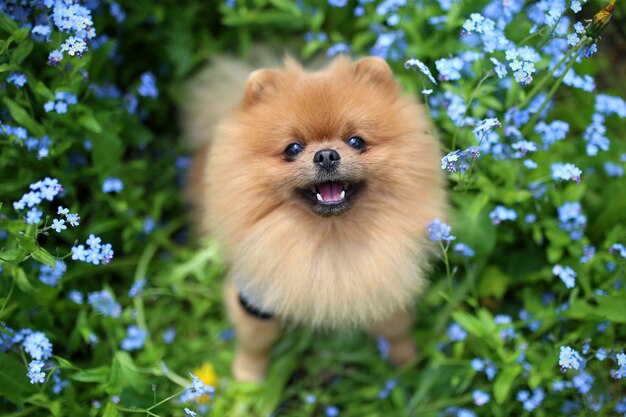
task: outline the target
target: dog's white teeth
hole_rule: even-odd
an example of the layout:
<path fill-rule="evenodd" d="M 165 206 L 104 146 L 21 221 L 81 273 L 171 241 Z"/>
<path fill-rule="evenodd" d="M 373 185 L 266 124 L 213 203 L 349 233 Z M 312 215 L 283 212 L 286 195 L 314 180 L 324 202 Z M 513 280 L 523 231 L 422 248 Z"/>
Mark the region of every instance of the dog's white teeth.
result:
<path fill-rule="evenodd" d="M 342 191 L 340 195 L 341 199 L 344 199 L 345 197 L 345 190 L 342 190 Z"/>
<path fill-rule="evenodd" d="M 324 200 L 320 193 L 317 193 L 317 200 L 321 202 L 325 201 Z"/>

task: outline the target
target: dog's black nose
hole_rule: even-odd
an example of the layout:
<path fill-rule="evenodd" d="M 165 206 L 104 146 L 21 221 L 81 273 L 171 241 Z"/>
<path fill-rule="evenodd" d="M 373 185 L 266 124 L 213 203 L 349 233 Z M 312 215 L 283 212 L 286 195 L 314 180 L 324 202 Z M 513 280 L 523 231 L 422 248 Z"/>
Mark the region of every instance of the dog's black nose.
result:
<path fill-rule="evenodd" d="M 330 149 L 325 149 L 319 151 L 315 153 L 314 157 L 313 162 L 318 165 L 324 170 L 329 171 L 338 164 L 341 158 L 338 152 L 334 150 Z"/>

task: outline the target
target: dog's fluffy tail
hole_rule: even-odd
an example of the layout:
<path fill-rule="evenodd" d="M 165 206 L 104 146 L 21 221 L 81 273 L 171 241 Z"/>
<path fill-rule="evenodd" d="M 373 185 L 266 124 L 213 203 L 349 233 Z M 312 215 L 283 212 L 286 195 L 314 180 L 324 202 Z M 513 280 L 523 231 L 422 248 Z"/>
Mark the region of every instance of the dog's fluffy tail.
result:
<path fill-rule="evenodd" d="M 214 134 L 214 130 L 219 121 L 227 117 L 242 99 L 247 78 L 250 72 L 250 68 L 239 60 L 224 55 L 213 59 L 211 65 L 192 80 L 187 87 L 187 102 L 183 109 L 183 124 L 185 131 L 185 145 L 191 150 L 196 150 L 209 143 Z"/>
<path fill-rule="evenodd" d="M 243 100 L 247 78 L 251 72 L 262 67 L 279 67 L 282 61 L 279 55 L 262 47 L 255 47 L 245 62 L 230 56 L 217 56 L 211 60 L 210 65 L 192 80 L 187 87 L 187 104 L 183 107 L 182 120 L 185 131 L 185 146 L 191 150 L 197 150 L 209 144 L 214 134 L 214 130 L 218 123 L 229 115 Z"/>

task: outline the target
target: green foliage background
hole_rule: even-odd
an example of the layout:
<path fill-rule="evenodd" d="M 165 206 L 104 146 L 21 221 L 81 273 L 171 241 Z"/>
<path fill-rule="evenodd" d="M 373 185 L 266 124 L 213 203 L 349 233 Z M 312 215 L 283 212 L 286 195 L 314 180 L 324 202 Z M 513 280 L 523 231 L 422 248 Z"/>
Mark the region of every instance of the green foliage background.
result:
<path fill-rule="evenodd" d="M 208 361 L 218 374 L 216 398 L 210 404 L 209 416 L 323 416 L 327 404 L 341 408 L 341 416 L 437 416 L 447 406 L 474 408 L 478 414 L 556 416 L 565 400 L 588 401 L 574 391 L 550 394 L 551 382 L 572 378 L 558 370 L 558 347 L 588 343 L 620 352 L 625 343 L 626 293 L 613 285 L 623 279 L 623 260 L 612 274 L 605 270 L 605 262 L 617 259 L 607 251 L 611 244 L 624 241 L 626 181 L 601 176 L 548 189 L 548 199 L 539 203 L 527 187 L 529 180 L 549 177 L 549 162 L 574 160 L 583 169 L 600 169 L 602 161 L 585 156 L 581 137 L 594 111 L 594 94 L 561 89 L 549 117 L 570 122 L 570 139 L 535 158 L 540 168 L 535 178 L 519 181 L 523 167 L 510 161 L 483 160 L 469 183 L 451 175 L 453 234 L 476 250 L 476 258 L 466 259 L 450 254 L 454 274 L 451 288 L 442 265 L 432 274 L 430 287 L 419 303 L 415 339 L 420 346 L 418 361 L 398 371 L 379 357 L 375 342 L 362 333 L 314 335 L 302 329 L 287 334 L 276 347 L 269 381 L 261 386 L 233 383 L 229 371 L 234 342 L 223 335 L 230 328 L 222 309 L 220 279 L 224 270 L 215 243 L 194 244 L 181 193 L 185 172 L 177 167 L 185 153 L 180 144 L 179 107 L 185 102 L 185 82 L 219 52 L 246 57 L 257 42 L 293 51 L 306 61 L 336 42 L 348 42 L 357 56 L 365 54 L 377 40 L 370 27 L 385 20 L 370 8 L 363 18 L 354 18 L 351 8 L 332 8 L 324 0 L 306 2 L 307 8 L 288 0 L 240 0 L 233 9 L 220 1 L 121 1 L 127 19 L 119 25 L 108 13 L 104 1 L 93 15 L 99 38 L 107 34 L 110 39 L 81 57 L 68 57 L 57 67 L 45 65 L 52 45 L 34 41 L 27 31 L 0 13 L 0 78 L 17 69 L 29 78 L 26 87 L 0 89 L 2 121 L 25 127 L 31 135 L 52 137 L 49 157 L 39 160 L 13 137 L 0 136 L 0 228 L 10 233 L 0 242 L 0 321 L 13 329 L 31 328 L 45 333 L 54 345 L 54 362 L 70 382 L 60 395 L 50 392 L 50 384 L 31 385 L 26 376 L 26 358 L 17 348 L 0 353 L 0 414 L 7 416 L 185 415 L 175 397 L 154 407 L 189 386 L 188 374 Z M 447 23 L 440 29 L 428 23 L 428 18 L 442 13 L 436 1 L 423 1 L 405 9 L 406 58 L 417 57 L 434 68 L 432 61 L 460 51 L 459 28 L 484 2 L 457 2 L 448 13 Z M 59 203 L 80 214 L 83 224 L 60 234 L 42 233 L 17 218 L 11 204 L 44 175 L 58 178 L 66 191 Z M 600 53 L 580 65 L 578 71 L 595 75 L 600 91 L 625 97 L 623 9 L 615 11 L 615 28 L 609 27 L 599 44 Z M 488 215 L 495 204 L 546 212 L 567 201 L 583 201 L 588 220 L 584 242 L 574 243 L 560 230 L 554 213 L 529 226 L 521 221 L 494 227 Z M 55 288 L 37 281 L 38 264 L 65 256 L 76 240 L 84 241 L 91 232 L 114 244 L 115 257 L 108 266 L 91 265 L 67 260 L 67 272 Z M 89 83 L 115 83 L 124 92 L 136 92 L 141 74 L 149 70 L 157 76 L 159 99 L 140 98 L 138 116 L 124 110 L 123 99 L 100 99 L 88 88 Z M 584 406 L 579 415 L 613 415 L 613 404 L 625 396 L 623 381 L 610 379 L 608 362 L 590 361 L 588 366 L 597 377 L 593 393 L 606 394 L 606 408 L 592 414 Z M 119 320 L 97 314 L 87 302 L 79 306 L 66 297 L 71 288 L 85 293 L 108 288 L 124 309 Z M 594 261 L 579 267 L 578 286 L 569 292 L 551 273 L 553 263 L 569 262 L 582 256 L 582 243 L 592 243 L 599 249 Z M 486 117 L 488 109 L 502 112 L 526 93 L 516 84 L 506 98 L 496 95 L 488 84 L 477 91 L 475 117 Z M 522 306 L 543 322 L 538 332 L 523 331 L 525 321 L 514 319 L 518 337 L 512 342 L 502 341 L 494 314 L 507 313 L 515 317 Z M 79 97 L 66 116 L 42 111 L 56 91 L 71 91 Z M 519 390 L 543 387 L 548 394 L 541 407 L 529 414 L 514 397 Z M 149 332 L 143 349 L 129 353 L 118 347 L 133 322 Z M 407 92 L 417 94 L 424 86 L 414 72 L 403 69 L 403 60 L 391 63 Z M 610 160 L 624 152 L 624 120 L 616 119 L 607 122 L 613 141 Z M 470 368 L 472 357 L 490 358 L 499 370 L 494 382 Z M 441 87 L 470 99 L 478 79 Z M 446 330 L 453 319 L 469 334 L 466 340 L 450 344 Z M 122 193 L 103 194 L 101 184 L 110 175 L 125 181 Z M 444 147 L 457 128 L 446 118 L 437 119 Z M 482 408 L 473 407 L 472 392 L 475 388 L 491 393 L 492 400 Z M 330 40 L 304 42 L 304 32 L 326 32 Z M 134 282 L 148 278 L 140 296 L 128 297 L 128 290 Z M 387 380 L 399 381 L 386 400 L 377 398 Z M 178 332 L 174 343 L 168 346 L 161 337 L 170 326 Z M 471 145 L 471 129 L 460 130 L 457 143 Z M 548 307 L 541 303 L 542 294 L 550 289 L 557 297 Z M 158 227 L 146 234 L 144 219 L 154 218 Z M 585 7 L 589 17 L 603 4 L 590 1 Z M 524 370 L 517 360 L 523 351 L 532 370 Z M 571 307 L 561 314 L 555 307 L 566 300 Z M 607 290 L 607 297 L 594 297 L 594 289 Z M 604 333 L 595 330 L 600 322 L 610 323 Z M 316 395 L 316 404 L 304 401 L 308 394 Z M 519 22 L 520 31 L 529 29 L 527 22 Z"/>

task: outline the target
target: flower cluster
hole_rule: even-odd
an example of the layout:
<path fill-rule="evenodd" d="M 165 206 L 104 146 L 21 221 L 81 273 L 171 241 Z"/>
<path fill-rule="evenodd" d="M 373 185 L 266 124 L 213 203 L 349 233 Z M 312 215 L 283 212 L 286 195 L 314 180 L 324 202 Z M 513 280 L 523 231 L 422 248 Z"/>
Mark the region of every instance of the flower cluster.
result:
<path fill-rule="evenodd" d="M 63 58 L 64 52 L 71 56 L 76 56 L 81 57 L 88 49 L 87 42 L 96 36 L 95 28 L 93 26 L 91 11 L 85 7 L 71 0 L 44 0 L 44 3 L 47 7 L 52 9 L 52 20 L 57 28 L 61 31 L 69 35 L 59 48 L 51 52 L 48 57 L 48 62 L 52 65 L 57 65 Z M 47 33 L 44 29 L 43 33 Z"/>
<path fill-rule="evenodd" d="M 450 235 L 451 227 L 446 224 L 439 219 L 436 219 L 428 224 L 428 233 L 429 239 L 435 242 L 449 242 L 456 239 L 456 237 Z"/>
<path fill-rule="evenodd" d="M 122 180 L 116 177 L 107 177 L 103 183 L 102 187 L 102 191 L 105 193 L 111 193 L 115 192 L 118 193 L 122 191 L 124 187 L 124 184 Z"/>
<path fill-rule="evenodd" d="M 460 242 L 454 245 L 452 249 L 459 254 L 464 257 L 470 258 L 475 256 L 475 252 L 471 247 L 464 243 Z"/>
<path fill-rule="evenodd" d="M 120 347 L 123 349 L 128 351 L 137 350 L 143 347 L 145 340 L 147 336 L 147 330 L 142 329 L 135 325 L 132 325 L 127 327 L 127 334 L 126 338 L 121 341 Z"/>
<path fill-rule="evenodd" d="M 572 163 L 562 163 L 558 162 L 551 165 L 551 175 L 554 180 L 561 180 L 566 181 L 571 180 L 577 183 L 579 183 L 581 180 L 582 171 Z"/>
<path fill-rule="evenodd" d="M 76 245 L 71 248 L 72 255 L 71 256 L 72 260 L 77 260 L 94 264 L 92 265 L 108 264 L 113 257 L 114 252 L 111 243 L 101 244 L 102 239 L 94 235 L 90 234 L 84 245 L 80 244 Z"/>
<path fill-rule="evenodd" d="M 470 363 L 471 367 L 477 372 L 484 372 L 488 380 L 493 380 L 495 377 L 498 370 L 496 366 L 490 359 L 473 358 Z"/>
<path fill-rule="evenodd" d="M 67 268 L 64 262 L 60 260 L 56 260 L 56 266 L 52 267 L 48 265 L 40 265 L 39 269 L 40 271 L 39 280 L 46 285 L 51 286 L 56 286 L 65 272 L 66 272 Z"/>
<path fill-rule="evenodd" d="M 393 379 L 391 379 L 386 381 L 384 386 L 382 390 L 378 392 L 377 397 L 379 399 L 384 399 L 388 397 L 391 391 L 395 388 L 397 384 L 397 380 Z"/>
<path fill-rule="evenodd" d="M 561 366 L 561 370 L 564 372 L 569 369 L 574 369 L 578 370 L 582 366 L 584 365 L 584 361 L 581 355 L 577 351 L 573 349 L 569 346 L 561 346 L 560 350 L 559 359 L 559 365 Z"/>
<path fill-rule="evenodd" d="M 558 207 L 558 211 L 559 227 L 564 230 L 570 232 L 570 237 L 575 241 L 582 240 L 584 229 L 586 225 L 587 219 L 583 213 L 581 204 L 578 202 L 568 202 Z"/>
<path fill-rule="evenodd" d="M 430 70 L 424 63 L 417 59 L 410 59 L 406 61 L 404 65 L 406 69 L 416 69 L 422 72 L 433 84 L 437 84 L 436 80 L 434 79 Z"/>
<path fill-rule="evenodd" d="M 502 340 L 506 340 L 513 339 L 517 336 L 514 326 L 512 324 L 512 317 L 504 314 L 499 314 L 494 317 L 494 323 L 499 326 L 499 336 Z"/>
<path fill-rule="evenodd" d="M 512 209 L 507 208 L 501 205 L 499 205 L 494 208 L 494 210 L 490 212 L 489 216 L 493 224 L 499 224 L 505 221 L 513 221 L 517 219 L 517 213 Z"/>
<path fill-rule="evenodd" d="M 541 56 L 531 47 L 525 45 L 524 47 L 508 49 L 506 52 L 506 60 L 509 61 L 509 68 L 513 71 L 515 80 L 523 86 L 530 84 L 533 79 L 532 74 L 536 72 L 535 63 L 541 60 Z"/>
<path fill-rule="evenodd" d="M 626 356 L 623 352 L 616 355 L 616 360 L 618 367 L 617 369 L 611 371 L 611 376 L 616 379 L 619 379 L 626 378 Z"/>
<path fill-rule="evenodd" d="M 553 120 L 552 122 L 548 123 L 541 121 L 535 125 L 534 130 L 541 138 L 545 149 L 549 149 L 552 145 L 558 141 L 565 139 L 569 131 L 569 124 L 563 121 L 559 120 Z"/>
<path fill-rule="evenodd" d="M 18 88 L 22 87 L 27 83 L 27 79 L 25 75 L 21 73 L 16 71 L 12 71 L 7 78 L 6 81 L 14 85 Z"/>
<path fill-rule="evenodd" d="M 530 392 L 526 390 L 520 390 L 517 394 L 517 400 L 523 404 L 524 410 L 529 411 L 535 410 L 542 403 L 545 398 L 545 391 L 539 387 L 534 389 Z"/>
<path fill-rule="evenodd" d="M 472 394 L 475 405 L 480 406 L 484 405 L 490 401 L 490 396 L 488 393 L 481 390 L 474 390 Z"/>
<path fill-rule="evenodd" d="M 609 250 L 610 253 L 614 253 L 626 259 L 626 248 L 623 244 L 619 243 L 614 243 L 616 244 L 612 244 Z"/>
<path fill-rule="evenodd" d="M 25 128 L 18 126 L 13 126 L 6 124 L 0 123 L 0 135 L 12 138 L 19 144 L 25 146 L 27 150 L 35 152 L 36 150 L 38 159 L 41 159 L 47 157 L 49 153 L 49 148 L 52 142 L 46 134 L 39 139 L 28 135 L 29 134 Z"/>
<path fill-rule="evenodd" d="M 192 373 L 190 373 L 192 380 L 191 384 L 180 397 L 180 401 L 183 403 L 190 403 L 197 402 L 200 398 L 205 397 L 213 397 L 215 393 L 214 387 L 207 385 L 195 375 Z"/>
<path fill-rule="evenodd" d="M 156 79 L 154 75 L 150 72 L 145 72 L 140 77 L 141 82 L 137 92 L 140 96 L 150 98 L 158 98 L 158 90 L 156 84 Z"/>
<path fill-rule="evenodd" d="M 51 201 L 64 190 L 63 188 L 57 179 L 47 177 L 42 180 L 32 183 L 29 187 L 30 191 L 22 196 L 19 200 L 14 202 L 13 206 L 15 210 L 24 210 L 28 208 L 25 217 L 26 223 L 31 224 L 40 224 L 43 212 L 39 210 L 39 206 L 44 200 Z"/>
<path fill-rule="evenodd" d="M 27 210 L 25 217 L 26 224 L 40 224 L 44 213 L 38 207 L 44 200 L 53 201 L 59 194 L 63 192 L 63 188 L 57 179 L 47 177 L 42 180 L 31 184 L 28 189 L 32 190 L 23 195 L 19 200 L 14 202 L 13 206 L 15 210 Z M 101 264 L 108 264 L 113 257 L 113 250 L 111 244 L 108 243 L 101 246 L 101 239 L 91 234 L 87 241 L 87 250 L 84 245 L 77 245 L 72 248 L 72 259 L 91 263 L 95 265 Z M 80 225 L 80 217 L 75 213 L 70 213 L 69 209 L 59 206 L 57 210 L 57 214 L 64 217 L 53 219 L 51 226 L 43 230 L 51 229 L 59 233 L 68 228 L 66 223 L 73 227 Z M 50 282 L 57 281 L 60 276 L 56 277 L 59 272 L 54 273 L 50 272 L 45 274 L 42 281 L 52 285 Z"/>
<path fill-rule="evenodd" d="M 10 328 L 3 326 L 0 333 L 0 351 L 5 351 L 12 348 L 21 348 L 24 352 L 30 356 L 31 360 L 28 365 L 27 374 L 31 384 L 41 384 L 45 382 L 46 374 L 44 370 L 46 365 L 45 361 L 49 360 L 52 356 L 52 344 L 43 332 L 26 329 L 19 330 L 17 332 Z M 66 385 L 67 381 L 62 381 L 57 375 L 58 385 Z"/>
<path fill-rule="evenodd" d="M 451 323 L 451 324 L 448 328 L 447 333 L 449 338 L 451 342 L 456 342 L 464 340 L 467 338 L 467 333 L 461 326 L 456 323 Z"/>
<path fill-rule="evenodd" d="M 122 309 L 119 303 L 117 303 L 111 294 L 105 290 L 100 291 L 92 292 L 88 294 L 88 303 L 97 311 L 105 316 L 115 318 L 120 318 Z"/>
<path fill-rule="evenodd" d="M 30 378 L 30 384 L 40 383 L 44 383 L 45 374 L 43 371 L 44 362 L 38 360 L 34 360 L 29 363 L 27 377 Z"/>
<path fill-rule="evenodd" d="M 50 100 L 45 103 L 43 107 L 46 112 L 54 111 L 59 114 L 65 114 L 68 110 L 68 106 L 73 105 L 77 103 L 77 98 L 74 94 L 67 92 L 57 92 L 55 95 L 55 101 Z"/>
<path fill-rule="evenodd" d="M 496 24 L 492 19 L 485 17 L 478 13 L 472 13 L 463 25 L 463 35 L 466 39 L 465 42 L 473 45 L 482 44 L 485 51 L 489 53 L 499 50 L 503 50 L 509 45 L 509 41 L 505 37 L 504 33 Z M 469 34 L 474 34 L 477 38 L 470 37 Z"/>
<path fill-rule="evenodd" d="M 128 296 L 132 298 L 133 297 L 140 295 L 147 281 L 146 278 L 144 278 L 134 282 L 130 289 L 128 293 Z"/>
<path fill-rule="evenodd" d="M 464 173 L 468 170 L 472 162 L 480 156 L 480 152 L 478 148 L 473 146 L 464 150 L 456 150 L 444 156 L 441 161 L 441 168 L 451 173 L 457 172 Z"/>
<path fill-rule="evenodd" d="M 567 288 L 570 289 L 574 287 L 576 282 L 575 283 L 576 273 L 570 267 L 558 265 L 555 265 L 552 270 L 553 274 L 561 279 Z"/>

